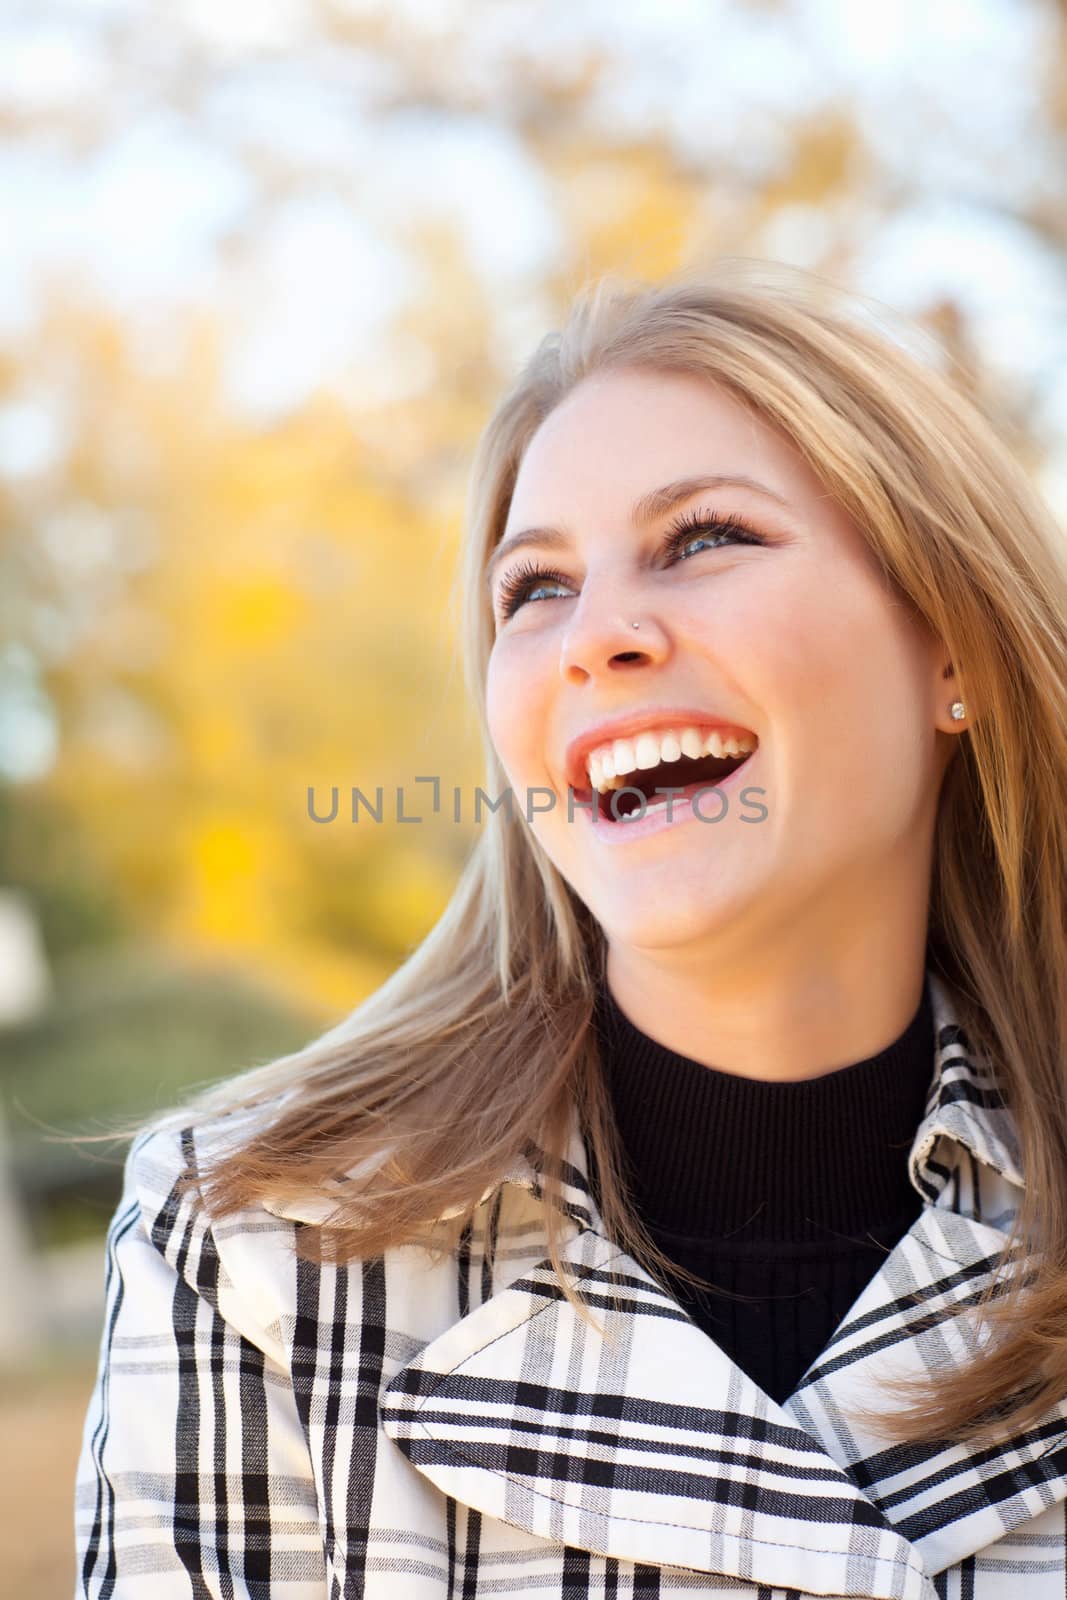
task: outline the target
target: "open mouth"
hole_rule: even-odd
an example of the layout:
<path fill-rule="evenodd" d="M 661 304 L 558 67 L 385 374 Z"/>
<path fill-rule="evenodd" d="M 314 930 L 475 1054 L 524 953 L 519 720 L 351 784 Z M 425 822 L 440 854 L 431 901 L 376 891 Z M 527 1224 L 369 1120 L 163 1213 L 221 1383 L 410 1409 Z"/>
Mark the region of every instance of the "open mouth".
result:
<path fill-rule="evenodd" d="M 621 823 L 636 813 L 640 816 L 649 807 L 670 801 L 673 806 L 685 799 L 691 799 L 697 791 L 716 786 L 748 762 L 755 750 L 736 756 L 707 754 L 694 758 L 683 756 L 676 760 L 659 762 L 655 767 L 635 770 L 611 780 L 611 787 L 604 792 L 587 787 L 573 790 L 576 803 L 588 806 L 595 798 L 597 820 L 609 824 Z"/>

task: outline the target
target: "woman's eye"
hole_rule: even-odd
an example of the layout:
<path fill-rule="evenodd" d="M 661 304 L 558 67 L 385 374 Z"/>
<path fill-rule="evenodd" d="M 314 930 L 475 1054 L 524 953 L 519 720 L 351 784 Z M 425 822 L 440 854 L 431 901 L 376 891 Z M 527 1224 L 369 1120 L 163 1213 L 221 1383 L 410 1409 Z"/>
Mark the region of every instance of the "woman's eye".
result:
<path fill-rule="evenodd" d="M 693 544 L 708 544 L 711 542 L 708 535 L 693 535 L 685 539 L 682 543 L 680 550 L 676 550 L 675 553 L 678 559 L 686 559 L 686 552 Z"/>
<path fill-rule="evenodd" d="M 690 559 L 684 552 L 702 544 L 713 549 L 727 543 L 759 545 L 766 541 L 740 517 L 725 518 L 709 512 L 690 512 L 672 526 L 665 539 L 663 549 L 669 564 Z M 517 612 L 527 601 L 555 596 L 541 592 L 557 588 L 570 588 L 570 580 L 563 574 L 553 569 L 545 569 L 528 560 L 512 571 L 503 581 L 500 588 L 499 605 L 501 620 L 505 621 Z"/>
<path fill-rule="evenodd" d="M 556 571 L 537 567 L 534 563 L 526 562 L 509 574 L 501 585 L 499 603 L 502 618 L 506 620 L 540 590 L 567 586 L 568 581 L 564 575 Z"/>
<path fill-rule="evenodd" d="M 702 543 L 716 549 L 724 542 L 759 544 L 764 540 L 738 519 L 725 519 L 696 512 L 684 518 L 671 529 L 667 541 L 669 553 L 677 560 L 689 559 L 684 552 L 694 545 Z"/>

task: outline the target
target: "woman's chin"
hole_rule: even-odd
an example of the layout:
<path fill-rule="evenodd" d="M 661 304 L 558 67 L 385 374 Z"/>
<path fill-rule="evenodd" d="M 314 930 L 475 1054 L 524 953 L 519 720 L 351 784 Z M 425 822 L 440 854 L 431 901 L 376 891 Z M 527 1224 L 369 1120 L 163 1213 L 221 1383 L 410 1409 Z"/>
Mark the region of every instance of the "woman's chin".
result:
<path fill-rule="evenodd" d="M 734 922 L 750 897 L 745 894 L 732 895 L 724 891 L 722 884 L 707 887 L 704 893 L 691 883 L 673 893 L 669 888 L 643 895 L 635 884 L 626 895 L 622 885 L 611 896 L 599 895 L 588 901 L 598 921 L 610 937 L 627 945 L 649 948 L 667 948 L 714 938 Z"/>

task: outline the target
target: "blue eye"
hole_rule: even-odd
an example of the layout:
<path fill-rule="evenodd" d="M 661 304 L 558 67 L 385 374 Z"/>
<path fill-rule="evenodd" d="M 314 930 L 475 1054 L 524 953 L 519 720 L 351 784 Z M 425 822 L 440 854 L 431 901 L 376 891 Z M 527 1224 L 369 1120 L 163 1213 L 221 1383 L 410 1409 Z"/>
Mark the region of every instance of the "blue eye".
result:
<path fill-rule="evenodd" d="M 717 548 L 722 540 L 748 544 L 764 544 L 765 540 L 740 516 L 725 517 L 713 512 L 700 510 L 687 513 L 671 525 L 663 542 L 663 551 L 675 560 L 692 559 L 679 553 L 688 545 L 696 543 L 698 535 L 705 535 L 709 547 Z M 502 620 L 508 620 L 540 588 L 570 585 L 570 580 L 556 569 L 539 566 L 536 561 L 525 560 L 509 572 L 500 585 L 498 604 Z"/>
<path fill-rule="evenodd" d="M 505 619 L 511 616 L 530 596 L 537 587 L 564 586 L 569 582 L 558 570 L 541 567 L 534 561 L 526 560 L 508 574 L 500 586 L 500 609 Z"/>
<path fill-rule="evenodd" d="M 709 544 L 714 538 L 714 547 L 718 547 L 719 540 L 725 536 L 735 543 L 762 545 L 767 541 L 742 517 L 737 515 L 726 517 L 711 511 L 696 509 L 682 515 L 670 526 L 665 541 L 665 547 L 673 555 L 696 541 L 698 535 L 707 535 Z"/>

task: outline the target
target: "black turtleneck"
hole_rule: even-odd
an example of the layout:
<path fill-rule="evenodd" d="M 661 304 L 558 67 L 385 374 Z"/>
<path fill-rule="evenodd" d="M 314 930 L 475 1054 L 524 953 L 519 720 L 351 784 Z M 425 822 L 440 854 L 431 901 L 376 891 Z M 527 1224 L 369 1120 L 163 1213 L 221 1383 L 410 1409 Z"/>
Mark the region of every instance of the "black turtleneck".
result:
<path fill-rule="evenodd" d="M 656 1243 L 668 1257 L 716 1285 L 704 1290 L 672 1277 L 666 1285 L 690 1315 L 775 1401 L 787 1399 L 877 1268 L 922 1210 L 922 1198 L 908 1179 L 908 1156 L 935 1070 L 933 1020 L 927 984 L 917 1013 L 901 1036 L 877 1055 L 810 1080 L 779 1082 L 746 1078 L 705 1066 L 656 1042 L 626 1018 L 603 980 L 594 1019 L 612 1106 L 630 1171 L 631 1199 Z M 590 1180 L 599 1205 L 598 1177 L 590 1146 Z"/>

